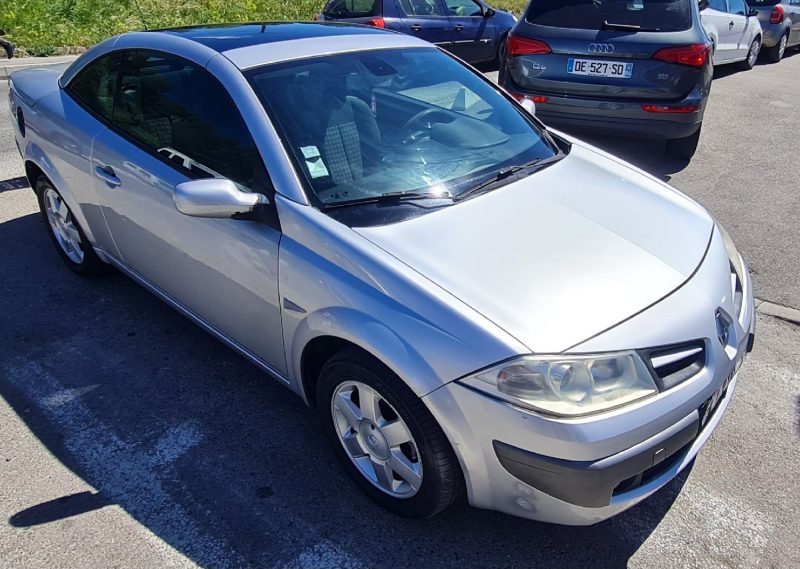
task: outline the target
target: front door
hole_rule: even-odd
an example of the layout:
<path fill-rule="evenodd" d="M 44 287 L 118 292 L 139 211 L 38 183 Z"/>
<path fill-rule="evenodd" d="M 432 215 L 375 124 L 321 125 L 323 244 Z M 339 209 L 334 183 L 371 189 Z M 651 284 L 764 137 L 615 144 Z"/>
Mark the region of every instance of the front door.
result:
<path fill-rule="evenodd" d="M 452 48 L 452 28 L 447 14 L 440 0 L 397 0 L 403 15 L 403 25 L 405 33 L 435 44 L 447 49 Z"/>
<path fill-rule="evenodd" d="M 194 178 L 227 177 L 244 190 L 271 195 L 267 173 L 248 128 L 225 88 L 208 71 L 182 59 L 162 53 L 136 50 L 127 52 L 122 64 L 109 127 L 94 140 L 92 166 L 107 222 L 124 265 L 234 342 L 280 372 L 286 373 L 278 290 L 278 256 L 281 234 L 275 222 L 192 218 L 179 213 L 173 203 L 174 186 Z"/>
<path fill-rule="evenodd" d="M 452 50 L 454 54 L 471 63 L 475 63 L 493 59 L 497 53 L 497 45 L 496 30 L 492 17 L 484 17 L 484 9 L 479 3 L 472 0 L 445 0 L 453 30 L 453 45 Z"/>
<path fill-rule="evenodd" d="M 745 0 L 728 0 L 730 20 L 728 24 L 734 23 L 731 29 L 732 33 L 732 39 L 735 45 L 734 57 L 738 59 L 746 56 L 749 49 L 749 20 L 747 16 L 748 8 L 745 3 Z"/>

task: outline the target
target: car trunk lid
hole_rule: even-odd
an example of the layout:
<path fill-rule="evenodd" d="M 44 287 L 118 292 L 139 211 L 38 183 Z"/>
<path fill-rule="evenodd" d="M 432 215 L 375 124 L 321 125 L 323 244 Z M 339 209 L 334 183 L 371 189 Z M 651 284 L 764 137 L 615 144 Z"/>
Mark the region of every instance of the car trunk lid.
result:
<path fill-rule="evenodd" d="M 519 23 L 512 33 L 512 37 L 529 38 L 544 42 L 549 48 L 549 53 L 523 53 L 516 55 L 509 48 L 509 71 L 514 82 L 522 88 L 555 96 L 599 97 L 613 99 L 677 100 L 687 96 L 703 72 L 703 65 L 693 66 L 664 60 L 657 55 L 662 50 L 692 46 L 706 41 L 693 29 L 688 0 L 661 2 L 637 0 L 625 3 L 614 0 L 604 3 L 602 9 L 589 0 L 573 0 L 566 2 L 551 0 L 534 0 L 527 11 L 525 20 Z M 620 64 L 626 71 L 621 77 L 576 74 L 576 62 L 581 60 L 601 64 L 593 67 L 607 72 L 609 64 Z M 658 16 L 670 14 L 666 19 Z"/>

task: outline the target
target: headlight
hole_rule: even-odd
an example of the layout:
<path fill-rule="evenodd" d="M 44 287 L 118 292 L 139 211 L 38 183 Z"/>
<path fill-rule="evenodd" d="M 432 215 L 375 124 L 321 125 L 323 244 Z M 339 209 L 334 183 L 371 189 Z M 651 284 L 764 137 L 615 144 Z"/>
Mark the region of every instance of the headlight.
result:
<path fill-rule="evenodd" d="M 745 275 L 745 271 L 742 259 L 731 237 L 730 236 L 720 223 L 715 220 L 716 226 L 720 232 L 725 246 L 727 254 L 739 278 L 743 280 Z"/>
<path fill-rule="evenodd" d="M 651 373 L 636 352 L 621 352 L 610 354 L 565 356 L 525 356 L 478 373 L 460 381 L 464 384 L 511 403 L 547 414 L 565 417 L 574 417 L 596 413 L 624 405 L 658 393 Z"/>

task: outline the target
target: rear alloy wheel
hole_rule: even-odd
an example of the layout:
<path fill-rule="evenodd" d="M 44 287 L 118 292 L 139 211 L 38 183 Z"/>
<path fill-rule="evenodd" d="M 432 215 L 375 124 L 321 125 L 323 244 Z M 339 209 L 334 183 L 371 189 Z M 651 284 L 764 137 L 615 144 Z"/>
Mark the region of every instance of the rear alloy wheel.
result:
<path fill-rule="evenodd" d="M 668 140 L 666 144 L 666 152 L 670 157 L 683 160 L 690 160 L 696 152 L 700 137 L 701 131 L 701 127 L 698 127 L 697 131 L 693 134 L 691 136 L 679 139 Z"/>
<path fill-rule="evenodd" d="M 755 65 L 757 61 L 761 48 L 761 42 L 760 38 L 756 38 L 752 43 L 748 52 L 747 58 L 740 63 L 740 68 L 744 70 L 748 70 L 752 69 Z"/>
<path fill-rule="evenodd" d="M 60 255 L 69 268 L 78 274 L 86 276 L 100 274 L 107 271 L 108 267 L 97 256 L 63 198 L 46 177 L 40 175 L 35 184 L 41 212 L 50 229 L 49 233 Z"/>
<path fill-rule="evenodd" d="M 763 50 L 766 55 L 768 60 L 773 63 L 777 63 L 781 61 L 785 53 L 788 41 L 788 35 L 784 34 L 776 45 L 770 48 L 767 48 Z"/>
<path fill-rule="evenodd" d="M 420 518 L 435 515 L 451 504 L 462 493 L 463 483 L 458 462 L 445 435 L 423 402 L 392 372 L 368 355 L 355 349 L 347 349 L 333 357 L 323 367 L 317 387 L 317 403 L 323 427 L 342 466 L 365 494 L 388 510 L 405 517 Z"/>

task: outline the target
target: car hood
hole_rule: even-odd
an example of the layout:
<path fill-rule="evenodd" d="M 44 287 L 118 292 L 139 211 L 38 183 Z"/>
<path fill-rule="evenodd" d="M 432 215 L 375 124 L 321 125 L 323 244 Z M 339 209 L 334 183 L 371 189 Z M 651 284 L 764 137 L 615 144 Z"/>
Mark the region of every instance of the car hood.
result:
<path fill-rule="evenodd" d="M 713 229 L 713 221 L 704 209 L 672 188 L 612 158 L 575 143 L 567 158 L 522 180 L 454 206 L 396 224 L 354 230 L 503 328 L 535 353 L 560 353 L 627 319 L 672 293 L 689 279 L 703 260 Z"/>

